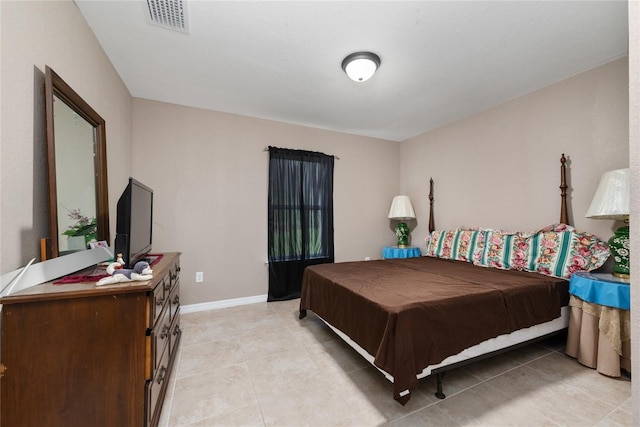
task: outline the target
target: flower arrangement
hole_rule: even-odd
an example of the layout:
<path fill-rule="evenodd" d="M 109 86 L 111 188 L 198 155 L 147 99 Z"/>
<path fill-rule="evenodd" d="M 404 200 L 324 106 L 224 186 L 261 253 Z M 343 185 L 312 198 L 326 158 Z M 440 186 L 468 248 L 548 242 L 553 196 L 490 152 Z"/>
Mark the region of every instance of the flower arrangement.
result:
<path fill-rule="evenodd" d="M 69 218 L 77 222 L 73 225 L 68 227 L 62 234 L 71 237 L 84 236 L 85 242 L 87 244 L 92 241 L 97 240 L 97 222 L 95 217 L 89 217 L 82 215 L 80 209 L 73 209 L 68 215 Z"/>

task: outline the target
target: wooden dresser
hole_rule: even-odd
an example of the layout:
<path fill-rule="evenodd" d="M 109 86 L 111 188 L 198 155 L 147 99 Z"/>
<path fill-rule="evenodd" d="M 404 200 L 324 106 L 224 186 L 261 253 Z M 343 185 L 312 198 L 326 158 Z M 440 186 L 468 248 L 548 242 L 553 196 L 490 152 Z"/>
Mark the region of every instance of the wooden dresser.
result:
<path fill-rule="evenodd" d="M 165 253 L 153 267 L 153 279 L 146 282 L 131 282 L 97 287 L 92 283 L 58 284 L 48 283 L 35 286 L 2 299 L 2 333 L 0 355 L 3 372 L 0 381 L 0 426 L 155 426 L 158 422 L 163 401 L 181 337 L 179 289 L 180 253 Z"/>

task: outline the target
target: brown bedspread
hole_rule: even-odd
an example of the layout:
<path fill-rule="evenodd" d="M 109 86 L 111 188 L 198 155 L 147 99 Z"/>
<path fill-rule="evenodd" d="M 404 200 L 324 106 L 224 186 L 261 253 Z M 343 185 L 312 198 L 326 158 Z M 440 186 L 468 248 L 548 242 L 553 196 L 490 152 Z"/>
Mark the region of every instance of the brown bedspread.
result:
<path fill-rule="evenodd" d="M 427 257 L 417 258 L 337 263 L 310 266 L 304 271 L 300 306 L 301 314 L 309 309 L 343 332 L 374 357 L 374 364 L 394 376 L 394 398 L 404 405 L 411 395 L 400 396 L 401 392 L 413 389 L 417 383 L 416 377 L 423 369 L 482 341 L 523 328 L 552 320 L 560 316 L 560 308 L 568 303 L 568 281 L 533 273 L 478 267 L 470 263 Z"/>

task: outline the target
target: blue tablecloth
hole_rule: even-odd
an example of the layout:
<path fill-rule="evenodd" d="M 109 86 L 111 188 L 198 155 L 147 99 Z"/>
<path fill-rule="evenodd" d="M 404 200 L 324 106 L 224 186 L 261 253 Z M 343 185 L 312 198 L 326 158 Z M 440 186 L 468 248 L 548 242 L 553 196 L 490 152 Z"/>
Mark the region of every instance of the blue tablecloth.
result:
<path fill-rule="evenodd" d="M 422 255 L 420 249 L 416 247 L 399 248 L 398 246 L 389 246 L 383 248 L 382 253 L 383 258 L 387 259 L 398 258 L 407 258 L 418 257 Z"/>
<path fill-rule="evenodd" d="M 571 276 L 569 292 L 578 297 L 584 301 L 610 307 L 626 310 L 630 310 L 630 289 L 629 282 L 606 273 L 599 273 L 577 272 Z"/>

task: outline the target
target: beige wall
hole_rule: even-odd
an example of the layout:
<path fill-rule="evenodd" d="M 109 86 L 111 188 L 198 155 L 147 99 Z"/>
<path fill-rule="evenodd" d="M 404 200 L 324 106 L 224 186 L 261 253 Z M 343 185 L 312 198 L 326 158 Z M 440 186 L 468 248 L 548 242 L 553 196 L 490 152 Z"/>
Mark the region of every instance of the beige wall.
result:
<path fill-rule="evenodd" d="M 133 176 L 154 189 L 154 251 L 182 251 L 181 302 L 190 304 L 267 294 L 268 274 L 265 262 L 267 254 L 267 217 L 268 153 L 263 150 L 268 146 L 313 150 L 340 157 L 335 163 L 334 182 L 335 248 L 337 261 L 379 258 L 383 246 L 394 243 L 395 237 L 386 218 L 391 200 L 397 193 L 399 185 L 399 148 L 397 143 L 355 136 L 134 98 L 133 105 Z M 195 271 L 204 271 L 204 283 L 195 283 Z"/>
<path fill-rule="evenodd" d="M 0 1 L 1 50 L 2 54 L 0 89 L 1 93 L 0 140 L 0 273 L 6 273 L 24 265 L 33 257 L 40 259 L 39 241 L 48 231 L 45 142 L 44 99 L 44 66 L 49 65 L 106 120 L 110 210 L 115 213 L 116 191 L 126 179 L 130 171 L 131 117 L 131 97 L 82 16 L 72 1 Z M 111 215 L 112 232 L 115 226 L 115 216 Z"/>
<path fill-rule="evenodd" d="M 453 228 L 464 225 L 508 229 L 533 230 L 559 221 L 560 190 L 559 159 L 563 152 L 568 158 L 570 217 L 577 228 L 594 233 L 608 239 L 620 224 L 607 220 L 593 220 L 584 218 L 600 176 L 607 170 L 629 167 L 628 96 L 628 64 L 624 58 L 557 83 L 475 115 L 408 140 L 401 144 L 401 190 L 409 194 L 421 212 L 426 211 L 428 204 L 426 194 L 429 177 L 435 180 L 435 215 L 437 228 Z M 427 235 L 428 225 L 424 217 L 414 232 L 414 242 Z"/>

